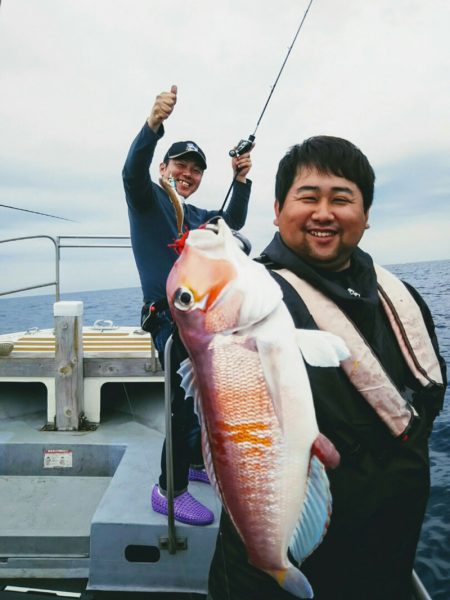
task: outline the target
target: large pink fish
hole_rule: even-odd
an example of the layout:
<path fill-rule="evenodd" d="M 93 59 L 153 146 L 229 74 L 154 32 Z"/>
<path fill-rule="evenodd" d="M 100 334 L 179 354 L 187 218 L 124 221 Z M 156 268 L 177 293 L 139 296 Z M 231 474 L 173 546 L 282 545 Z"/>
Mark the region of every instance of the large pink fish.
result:
<path fill-rule="evenodd" d="M 186 392 L 194 396 L 202 427 L 203 451 L 208 474 L 245 545 L 250 562 L 276 579 L 283 588 L 300 598 L 313 598 L 313 593 L 307 578 L 287 558 L 288 547 L 299 565 L 318 545 L 326 532 L 331 512 L 331 496 L 324 466 L 336 466 L 340 459 L 334 447 L 318 430 L 309 381 L 302 356 L 313 365 L 336 366 L 348 355 L 342 340 L 324 332 L 297 330 L 282 300 L 281 289 L 262 265 L 254 262 L 241 251 L 226 223 L 219 219 L 218 224 L 190 232 L 181 255 L 173 267 L 167 282 L 167 294 L 172 313 L 190 357 L 181 369 Z"/>

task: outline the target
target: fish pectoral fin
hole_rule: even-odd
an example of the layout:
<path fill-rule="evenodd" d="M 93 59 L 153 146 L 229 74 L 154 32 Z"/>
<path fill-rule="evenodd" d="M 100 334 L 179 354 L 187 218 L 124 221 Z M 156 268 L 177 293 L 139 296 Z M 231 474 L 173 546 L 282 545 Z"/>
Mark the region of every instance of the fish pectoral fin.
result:
<path fill-rule="evenodd" d="M 192 397 L 194 400 L 194 409 L 200 421 L 202 416 L 201 413 L 198 390 L 196 382 L 195 373 L 190 359 L 186 358 L 181 363 L 177 372 L 181 378 L 181 386 L 185 392 L 185 398 Z"/>
<path fill-rule="evenodd" d="M 309 365 L 317 367 L 338 367 L 342 361 L 349 357 L 350 353 L 344 341 L 339 337 L 327 331 L 316 330 L 296 329 L 295 335 L 297 344 L 300 349 L 304 359 Z"/>
<path fill-rule="evenodd" d="M 325 467 L 330 468 L 335 468 L 339 465 L 340 461 L 340 457 L 339 453 L 332 442 L 323 434 L 319 433 L 313 444 L 311 449 L 311 453 L 319 458 L 319 460 L 323 463 Z"/>
<path fill-rule="evenodd" d="M 257 337 L 255 339 L 257 351 L 268 392 L 271 399 L 274 412 L 282 431 L 284 431 L 284 426 L 283 413 L 281 404 L 283 396 L 283 378 L 288 375 L 282 361 L 282 355 L 278 350 L 278 346 L 263 338 Z"/>
<path fill-rule="evenodd" d="M 322 540 L 327 530 L 330 521 L 332 500 L 329 483 L 323 464 L 317 457 L 313 455 L 310 461 L 310 466 L 305 497 L 298 523 L 290 541 L 289 549 L 294 559 L 299 565 L 312 553 Z"/>

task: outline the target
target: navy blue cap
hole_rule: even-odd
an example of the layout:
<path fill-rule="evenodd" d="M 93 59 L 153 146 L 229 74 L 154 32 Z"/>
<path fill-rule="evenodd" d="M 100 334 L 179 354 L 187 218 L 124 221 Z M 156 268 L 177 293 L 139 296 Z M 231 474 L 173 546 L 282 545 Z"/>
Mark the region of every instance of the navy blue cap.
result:
<path fill-rule="evenodd" d="M 196 154 L 198 158 L 200 164 L 205 171 L 207 167 L 205 154 L 197 144 L 192 141 L 180 141 L 172 144 L 164 157 L 164 163 L 167 164 L 168 160 L 180 157 L 186 154 Z"/>

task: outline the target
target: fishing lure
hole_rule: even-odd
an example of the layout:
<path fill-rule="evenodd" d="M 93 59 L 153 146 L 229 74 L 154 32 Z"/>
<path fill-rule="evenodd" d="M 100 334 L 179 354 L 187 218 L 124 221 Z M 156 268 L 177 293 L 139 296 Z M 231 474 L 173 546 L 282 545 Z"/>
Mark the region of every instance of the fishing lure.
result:
<path fill-rule="evenodd" d="M 175 211 L 176 217 L 177 229 L 178 237 L 182 238 L 184 234 L 183 230 L 184 216 L 184 212 L 182 200 L 180 198 L 176 189 L 176 180 L 171 176 L 167 177 L 169 178 L 163 177 L 160 178 L 160 183 L 167 193 Z"/>

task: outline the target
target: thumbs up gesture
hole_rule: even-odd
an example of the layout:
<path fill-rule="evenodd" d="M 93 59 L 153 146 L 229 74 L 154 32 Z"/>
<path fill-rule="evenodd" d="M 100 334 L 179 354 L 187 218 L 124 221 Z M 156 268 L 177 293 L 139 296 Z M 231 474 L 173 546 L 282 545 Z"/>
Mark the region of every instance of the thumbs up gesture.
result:
<path fill-rule="evenodd" d="M 170 116 L 175 106 L 177 99 L 177 85 L 172 85 L 169 91 L 161 92 L 156 98 L 147 121 L 150 128 L 151 128 L 156 134 L 162 122 Z"/>

